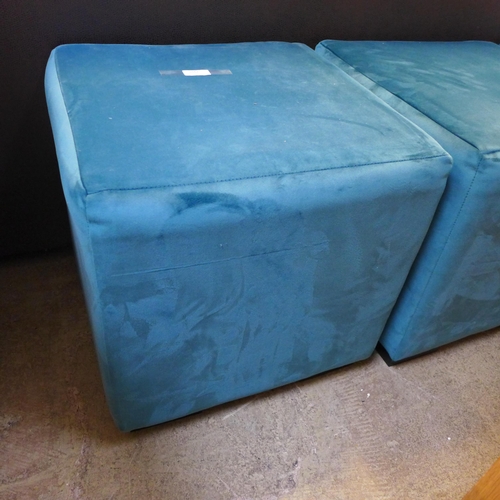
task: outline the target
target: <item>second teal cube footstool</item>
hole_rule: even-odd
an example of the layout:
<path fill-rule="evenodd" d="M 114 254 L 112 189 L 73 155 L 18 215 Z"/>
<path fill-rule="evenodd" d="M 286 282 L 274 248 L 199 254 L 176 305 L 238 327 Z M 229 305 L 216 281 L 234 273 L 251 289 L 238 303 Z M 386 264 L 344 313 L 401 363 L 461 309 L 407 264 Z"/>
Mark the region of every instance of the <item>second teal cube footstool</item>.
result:
<path fill-rule="evenodd" d="M 348 42 L 328 40 L 318 45 L 317 50 L 324 58 L 342 69 L 432 136 L 452 155 L 454 164 L 447 187 L 427 237 L 381 339 L 381 343 L 393 361 L 403 360 L 465 337 L 500 325 L 500 46 L 486 42 Z"/>

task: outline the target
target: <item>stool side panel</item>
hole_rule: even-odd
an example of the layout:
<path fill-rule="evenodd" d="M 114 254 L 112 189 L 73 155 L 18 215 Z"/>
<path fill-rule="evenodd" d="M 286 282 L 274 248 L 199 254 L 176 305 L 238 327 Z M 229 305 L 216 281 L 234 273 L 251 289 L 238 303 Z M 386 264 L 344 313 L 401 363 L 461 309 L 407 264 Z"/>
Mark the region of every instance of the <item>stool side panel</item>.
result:
<path fill-rule="evenodd" d="M 445 195 L 425 241 L 382 337 L 381 342 L 394 360 L 403 359 L 500 325 L 500 211 L 497 201 L 500 194 L 500 172 L 496 167 L 499 155 L 495 153 L 493 161 L 490 154 L 479 162 L 476 173 L 467 169 L 468 175 L 450 175 L 449 196 Z M 456 209 L 460 202 L 460 210 Z"/>
<path fill-rule="evenodd" d="M 169 190 L 101 193 L 89 196 L 88 213 L 98 281 L 94 324 L 103 328 L 97 336 L 106 338 L 109 367 L 107 385 L 108 399 L 118 425 L 125 430 L 151 425 L 283 385 L 369 357 L 373 351 L 427 229 L 446 182 L 450 158 L 443 158 L 302 175 L 205 187 L 205 191 Z"/>

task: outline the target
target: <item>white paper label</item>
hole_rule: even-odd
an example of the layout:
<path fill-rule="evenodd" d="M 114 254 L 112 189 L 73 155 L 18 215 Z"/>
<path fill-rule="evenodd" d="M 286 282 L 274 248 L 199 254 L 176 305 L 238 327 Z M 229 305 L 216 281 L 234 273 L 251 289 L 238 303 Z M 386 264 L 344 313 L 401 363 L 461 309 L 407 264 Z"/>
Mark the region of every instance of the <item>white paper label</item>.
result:
<path fill-rule="evenodd" d="M 183 76 L 181 75 L 188 76 L 202 76 L 225 75 L 232 75 L 231 70 L 227 69 L 199 69 L 197 70 L 159 70 L 160 76 Z"/>
<path fill-rule="evenodd" d="M 207 69 L 199 69 L 197 70 L 182 70 L 182 72 L 184 75 L 185 76 L 210 76 L 211 74 L 209 70 Z"/>

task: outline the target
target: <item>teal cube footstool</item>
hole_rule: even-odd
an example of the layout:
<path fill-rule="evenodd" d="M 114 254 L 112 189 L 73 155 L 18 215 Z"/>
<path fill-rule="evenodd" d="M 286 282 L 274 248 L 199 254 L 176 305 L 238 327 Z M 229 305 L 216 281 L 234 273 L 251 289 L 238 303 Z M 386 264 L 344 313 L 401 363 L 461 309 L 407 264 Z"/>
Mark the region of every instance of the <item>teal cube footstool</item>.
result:
<path fill-rule="evenodd" d="M 317 50 L 326 60 L 341 68 L 355 79 L 435 138 L 452 155 L 454 164 L 447 187 L 427 237 L 381 339 L 381 344 L 389 356 L 389 362 L 407 359 L 465 337 L 500 325 L 500 46 L 487 42 L 350 42 L 327 40 L 318 45 Z"/>
<path fill-rule="evenodd" d="M 118 45 L 67 45 L 54 49 L 46 70 L 46 92 L 60 169 L 107 399 L 117 426 L 126 431 L 171 420 L 223 403 L 280 386 L 371 356 L 428 227 L 451 169 L 451 159 L 436 142 L 341 71 L 323 62 L 312 50 L 300 44 L 270 42 L 217 45 L 158 46 Z"/>

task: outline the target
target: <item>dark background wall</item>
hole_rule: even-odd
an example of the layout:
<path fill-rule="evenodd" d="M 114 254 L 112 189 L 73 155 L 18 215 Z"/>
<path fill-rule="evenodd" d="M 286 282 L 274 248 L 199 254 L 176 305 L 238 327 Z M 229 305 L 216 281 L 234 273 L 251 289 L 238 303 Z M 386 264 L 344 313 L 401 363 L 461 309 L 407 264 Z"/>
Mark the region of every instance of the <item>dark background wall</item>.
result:
<path fill-rule="evenodd" d="M 0 0 L 0 257 L 52 249 L 70 244 L 70 235 L 44 96 L 43 83 L 44 70 L 50 51 L 59 44 L 84 42 L 169 44 L 234 42 L 265 40 L 298 41 L 313 46 L 323 38 L 390 40 L 455 40 L 478 39 L 500 42 L 500 2 L 495 0 L 271 0 L 89 0 Z"/>

